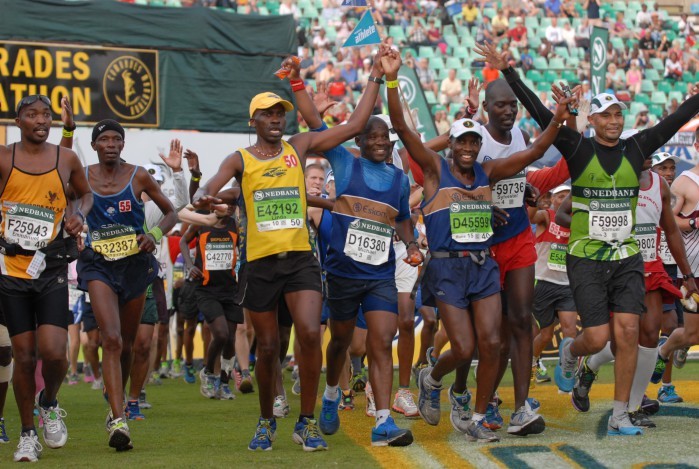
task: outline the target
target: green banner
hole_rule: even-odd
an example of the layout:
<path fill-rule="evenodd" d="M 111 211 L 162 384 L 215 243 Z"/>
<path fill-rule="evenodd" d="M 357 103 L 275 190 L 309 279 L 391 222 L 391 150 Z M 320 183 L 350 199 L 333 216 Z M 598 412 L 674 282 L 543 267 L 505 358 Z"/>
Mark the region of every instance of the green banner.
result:
<path fill-rule="evenodd" d="M 414 123 L 417 130 L 422 136 L 425 142 L 437 136 L 437 130 L 421 85 L 414 70 L 406 65 L 403 65 L 399 71 L 398 77 L 401 94 L 401 99 L 404 99 L 410 109 L 417 109 L 417 117 Z M 386 90 L 384 88 L 384 102 L 387 102 Z"/>
<path fill-rule="evenodd" d="M 608 30 L 600 27 L 594 27 L 591 36 L 591 44 L 590 48 L 591 54 L 591 68 L 590 72 L 591 82 L 591 93 L 593 97 L 602 92 L 606 89 L 607 55 L 607 46 L 609 35 Z"/>

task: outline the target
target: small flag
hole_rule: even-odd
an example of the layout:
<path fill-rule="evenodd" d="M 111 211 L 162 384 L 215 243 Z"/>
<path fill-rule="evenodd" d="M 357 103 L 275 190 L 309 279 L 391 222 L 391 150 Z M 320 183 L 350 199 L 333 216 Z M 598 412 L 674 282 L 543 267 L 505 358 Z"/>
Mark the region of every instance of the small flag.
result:
<path fill-rule="evenodd" d="M 368 6 L 366 0 L 343 0 L 341 4 L 341 6 L 350 7 L 366 7 Z"/>
<path fill-rule="evenodd" d="M 342 47 L 349 47 L 362 46 L 381 43 L 381 38 L 379 34 L 370 10 L 366 10 L 358 23 Z"/>

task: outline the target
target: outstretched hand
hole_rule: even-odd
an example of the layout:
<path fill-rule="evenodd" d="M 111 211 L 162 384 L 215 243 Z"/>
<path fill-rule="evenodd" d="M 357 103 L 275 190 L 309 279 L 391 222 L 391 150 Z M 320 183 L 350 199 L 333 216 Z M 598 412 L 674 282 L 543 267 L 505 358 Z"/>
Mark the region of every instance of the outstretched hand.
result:
<path fill-rule="evenodd" d="M 70 129 L 74 127 L 75 123 L 74 124 L 73 111 L 70 102 L 69 98 L 66 94 L 61 100 L 61 119 L 65 127 Z"/>
<path fill-rule="evenodd" d="M 553 98 L 557 105 L 554 115 L 554 120 L 558 122 L 563 122 L 570 118 L 572 115 L 568 107 L 569 104 L 573 109 L 577 109 L 578 103 L 578 97 L 574 92 L 570 97 L 566 97 L 562 90 L 560 90 L 554 83 L 551 88 L 553 94 Z"/>
<path fill-rule="evenodd" d="M 476 53 L 480 55 L 495 68 L 499 70 L 503 70 L 507 69 L 509 65 L 507 61 L 506 54 L 499 52 L 494 44 L 484 43 L 480 44 L 476 44 L 474 49 Z"/>
<path fill-rule="evenodd" d="M 297 57 L 293 56 L 288 56 L 282 63 L 281 68 L 288 72 L 287 78 L 290 80 L 296 80 L 300 79 L 300 61 Z"/>
<path fill-rule="evenodd" d="M 394 50 L 389 48 L 383 55 L 381 58 L 383 69 L 386 75 L 387 79 L 393 80 L 397 78 L 398 72 L 402 64 L 402 61 L 399 53 Z"/>
<path fill-rule="evenodd" d="M 477 109 L 479 106 L 479 95 L 481 90 L 485 88 L 485 83 L 481 83 L 477 77 L 472 77 L 468 83 L 468 89 L 469 93 L 465 101 L 468 107 L 472 109 Z"/>
<path fill-rule="evenodd" d="M 327 92 L 327 88 L 326 83 L 322 82 L 318 82 L 316 91 L 313 95 L 313 102 L 320 116 L 323 117 L 327 111 L 338 103 L 328 97 Z"/>
<path fill-rule="evenodd" d="M 174 171 L 180 171 L 181 169 L 183 153 L 183 148 L 181 142 L 177 139 L 173 139 L 170 144 L 170 150 L 167 156 L 162 153 L 158 153 L 164 163 Z"/>

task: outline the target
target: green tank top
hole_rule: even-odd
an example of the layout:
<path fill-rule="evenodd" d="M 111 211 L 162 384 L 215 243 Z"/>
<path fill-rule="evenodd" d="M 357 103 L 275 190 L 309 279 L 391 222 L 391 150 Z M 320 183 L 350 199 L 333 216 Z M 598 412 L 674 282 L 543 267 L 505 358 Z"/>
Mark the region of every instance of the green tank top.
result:
<path fill-rule="evenodd" d="M 639 253 L 639 249 L 634 236 L 636 207 L 638 198 L 639 186 L 638 177 L 632 165 L 624 155 L 617 171 L 611 175 L 604 170 L 595 154 L 581 174 L 572 183 L 572 210 L 571 233 L 567 252 L 573 256 L 602 261 L 610 261 L 624 259 Z"/>

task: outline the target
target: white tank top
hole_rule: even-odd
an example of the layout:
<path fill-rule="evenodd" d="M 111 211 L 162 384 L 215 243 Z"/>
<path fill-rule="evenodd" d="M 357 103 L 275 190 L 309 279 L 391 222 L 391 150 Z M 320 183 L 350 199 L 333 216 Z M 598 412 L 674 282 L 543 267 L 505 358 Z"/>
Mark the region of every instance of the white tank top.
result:
<path fill-rule="evenodd" d="M 646 190 L 640 189 L 636 211 L 636 219 L 635 236 L 642 254 L 644 262 L 653 262 L 658 258 L 659 238 L 659 225 L 662 208 L 661 184 L 660 177 L 655 173 L 649 170 L 650 180 L 650 185 Z"/>
<path fill-rule="evenodd" d="M 691 267 L 691 270 L 694 275 L 699 275 L 699 230 L 693 230 L 688 232 L 681 232 L 684 243 L 688 261 Z M 680 177 L 685 176 L 692 180 L 697 186 L 697 191 L 699 191 L 699 175 L 696 174 L 688 170 L 681 172 Z M 680 217 L 685 218 L 691 218 L 699 216 L 699 201 L 691 213 L 680 212 Z"/>
<path fill-rule="evenodd" d="M 476 161 L 480 163 L 493 159 L 505 158 L 519 151 L 527 149 L 521 130 L 517 127 L 511 128 L 511 143 L 508 145 L 497 142 L 490 134 L 484 125 L 481 148 Z M 526 169 L 516 174 L 495 184 L 492 191 L 493 199 L 493 204 L 501 208 L 513 208 L 522 207 L 523 203 L 524 190 L 526 186 Z"/>

